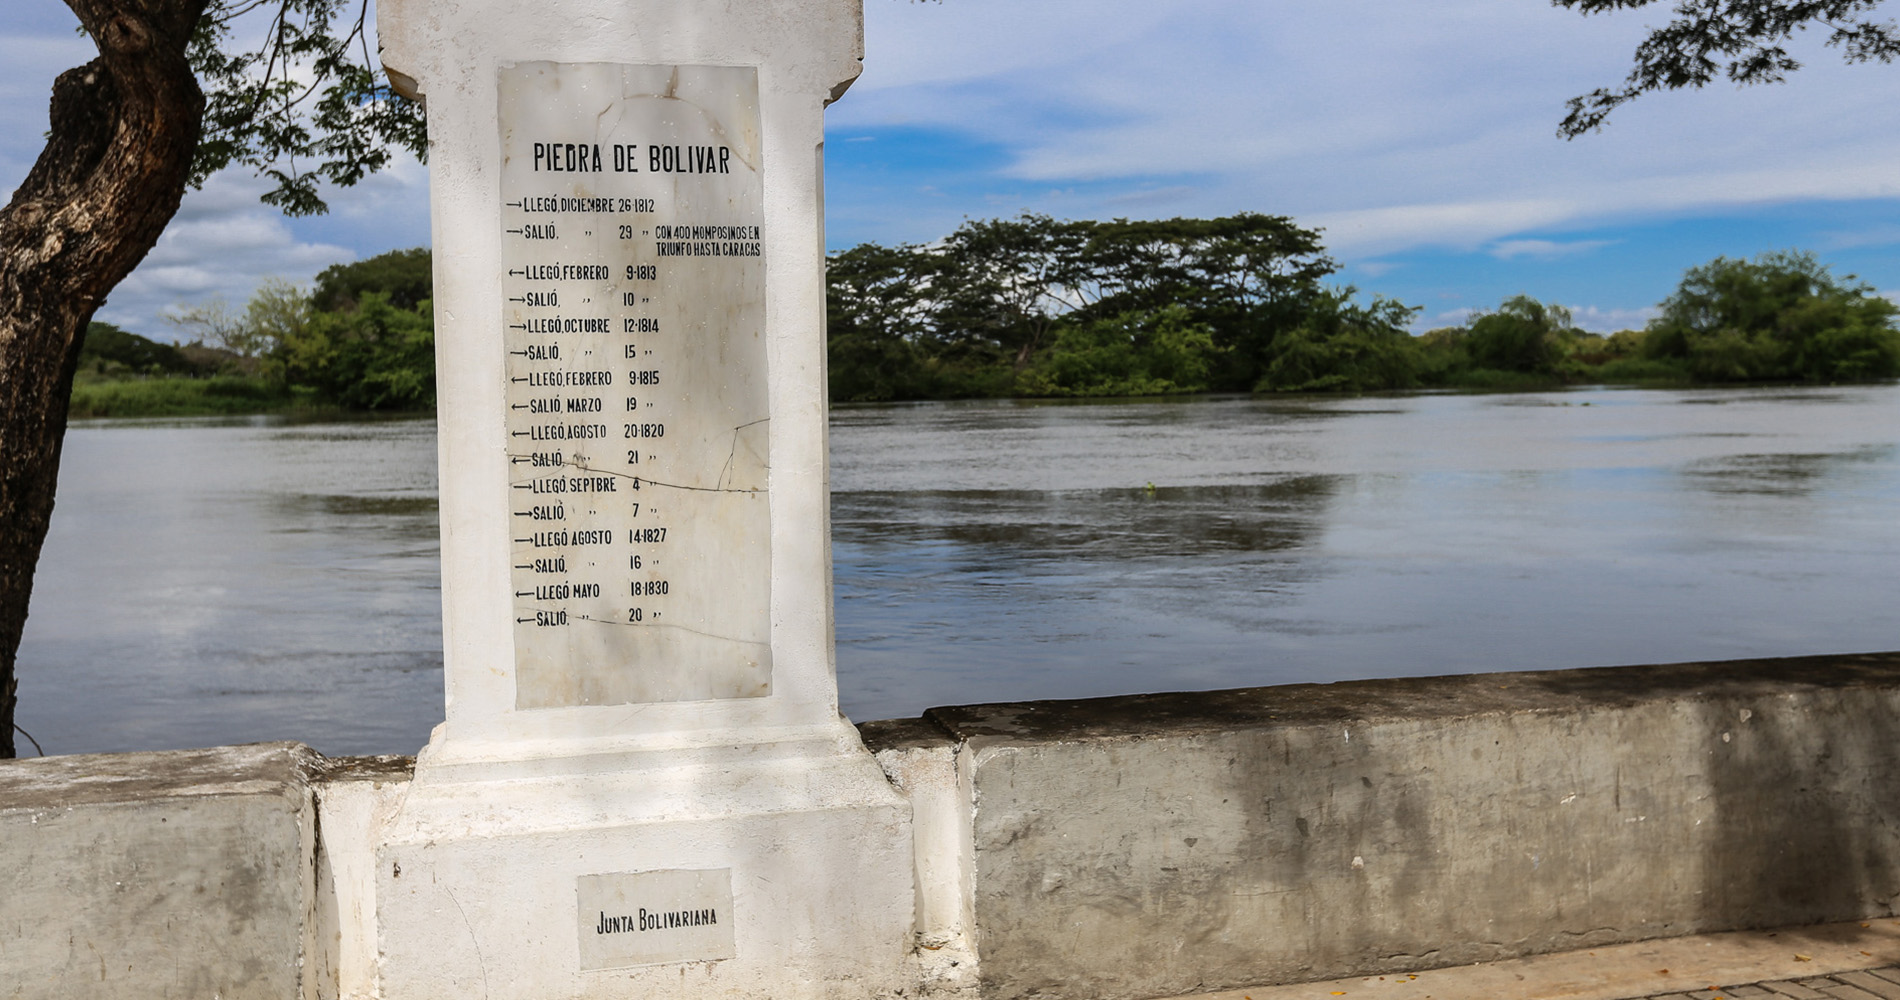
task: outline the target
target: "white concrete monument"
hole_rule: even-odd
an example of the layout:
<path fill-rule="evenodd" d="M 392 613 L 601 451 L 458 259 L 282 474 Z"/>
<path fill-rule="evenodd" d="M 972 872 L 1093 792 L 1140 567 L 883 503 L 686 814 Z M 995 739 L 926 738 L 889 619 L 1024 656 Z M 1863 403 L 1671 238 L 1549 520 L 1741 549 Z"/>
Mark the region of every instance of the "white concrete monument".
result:
<path fill-rule="evenodd" d="M 427 100 L 435 261 L 447 717 L 421 755 L 414 784 L 380 840 L 375 893 L 381 994 L 392 999 L 698 996 L 864 997 L 903 986 L 914 913 L 907 808 L 838 711 L 832 652 L 823 324 L 822 111 L 860 72 L 860 0 L 381 0 L 378 23 L 390 77 Z"/>

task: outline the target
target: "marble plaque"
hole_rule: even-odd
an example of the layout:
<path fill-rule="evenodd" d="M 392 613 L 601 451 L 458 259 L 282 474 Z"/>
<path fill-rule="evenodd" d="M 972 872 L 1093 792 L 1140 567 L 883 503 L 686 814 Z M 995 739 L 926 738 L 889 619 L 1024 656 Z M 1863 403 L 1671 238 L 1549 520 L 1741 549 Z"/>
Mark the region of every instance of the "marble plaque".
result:
<path fill-rule="evenodd" d="M 762 156 L 756 68 L 527 62 L 499 69 L 503 309 L 517 709 L 765 696 L 770 693 L 769 435 L 764 314 Z"/>
<path fill-rule="evenodd" d="M 577 881 L 580 970 L 588 971 L 645 965 L 730 959 L 736 956 L 730 869 L 674 870 L 581 876 Z"/>

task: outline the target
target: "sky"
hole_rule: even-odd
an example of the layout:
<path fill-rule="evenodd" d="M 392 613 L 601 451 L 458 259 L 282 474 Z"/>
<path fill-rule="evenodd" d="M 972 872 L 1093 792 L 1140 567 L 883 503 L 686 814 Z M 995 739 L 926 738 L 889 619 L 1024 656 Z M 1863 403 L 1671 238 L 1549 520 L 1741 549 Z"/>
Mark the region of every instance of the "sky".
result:
<path fill-rule="evenodd" d="M 1583 327 L 1605 331 L 1641 325 L 1691 265 L 1795 247 L 1900 296 L 1900 66 L 1846 66 L 1815 37 L 1794 45 L 1806 66 L 1783 85 L 1650 95 L 1618 111 L 1604 132 L 1565 142 L 1554 134 L 1568 97 L 1621 81 L 1646 25 L 1662 23 L 1668 6 L 1588 18 L 1537 0 L 1003 0 L 866 0 L 866 71 L 827 117 L 827 241 L 834 250 L 865 242 L 929 242 L 968 220 L 1038 212 L 1064 218 L 1159 218 L 1265 212 L 1318 228 L 1341 269 L 1332 280 L 1420 307 L 1417 329 L 1451 324 L 1518 293 L 1570 307 Z M 103 306 L 97 317 L 164 340 L 176 335 L 160 314 L 219 295 L 239 305 L 266 276 L 307 282 L 324 266 L 428 242 L 427 168 L 408 163 L 332 196 L 330 216 L 289 220 L 256 200 L 265 185 L 241 172 L 221 173 L 192 195 L 150 256 Z M 91 55 L 58 0 L 10 0 L 0 31 L 0 194 L 10 194 L 40 150 L 52 77 Z"/>

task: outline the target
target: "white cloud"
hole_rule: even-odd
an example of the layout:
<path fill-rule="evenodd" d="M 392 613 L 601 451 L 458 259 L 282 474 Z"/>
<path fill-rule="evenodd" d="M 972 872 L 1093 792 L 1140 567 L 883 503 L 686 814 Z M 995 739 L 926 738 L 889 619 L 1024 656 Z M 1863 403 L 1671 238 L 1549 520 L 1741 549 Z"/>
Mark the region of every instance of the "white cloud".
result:
<path fill-rule="evenodd" d="M 1823 250 L 1835 250 L 1900 245 L 1900 225 L 1879 224 L 1851 230 L 1826 231 L 1818 234 L 1818 246 Z"/>
<path fill-rule="evenodd" d="M 176 217 L 141 265 L 112 292 L 96 318 L 160 339 L 170 339 L 174 332 L 158 318 L 166 307 L 197 303 L 218 295 L 240 308 L 264 277 L 306 281 L 324 267 L 356 258 L 356 254 L 344 246 L 299 239 L 279 211 L 256 200 L 266 183 L 228 170 L 211 178 L 202 191 L 188 193 Z"/>
<path fill-rule="evenodd" d="M 1000 0 L 959 0 L 953 3 L 913 3 L 908 0 L 870 0 L 866 3 L 867 45 L 865 73 L 853 86 L 854 101 L 870 90 L 928 86 L 941 87 L 979 79 L 1007 77 L 1036 70 L 1055 62 L 1087 61 L 1088 57 L 1127 42 L 1167 35 L 1169 22 L 1193 22 L 1204 3 L 1192 1 L 1163 5 L 1121 0 L 1043 0 L 1034 4 Z"/>
<path fill-rule="evenodd" d="M 1524 257 L 1542 260 L 1551 260 L 1581 255 L 1614 244 L 1614 240 L 1595 240 L 1557 241 L 1538 239 L 1499 240 L 1486 250 L 1492 256 L 1506 260 Z"/>
<path fill-rule="evenodd" d="M 1412 325 L 1417 332 L 1437 328 L 1466 325 L 1474 316 L 1484 311 L 1474 307 L 1461 307 L 1429 315 L 1421 314 Z"/>
<path fill-rule="evenodd" d="M 1660 312 L 1654 307 L 1632 308 L 1602 307 L 1591 305 L 1569 306 L 1574 324 L 1585 330 L 1598 333 L 1610 333 L 1626 329 L 1640 329 Z M 1416 332 L 1445 327 L 1466 325 L 1473 317 L 1490 310 L 1473 307 L 1460 307 L 1426 315 L 1422 314 L 1412 323 Z"/>
<path fill-rule="evenodd" d="M 1195 189 L 1185 185 L 1141 187 L 1127 192 L 1102 198 L 1103 204 L 1111 206 L 1136 207 L 1165 205 L 1192 194 Z"/>
<path fill-rule="evenodd" d="M 1809 65 L 1783 86 L 1652 95 L 1620 111 L 1606 133 L 1566 143 L 1553 137 L 1566 97 L 1621 80 L 1646 22 L 1638 12 L 1592 18 L 1524 0 L 1179 0 L 1165 5 L 1138 0 L 867 0 L 866 73 L 828 117 L 835 130 L 892 161 L 887 181 L 829 191 L 834 228 L 857 239 L 931 240 L 964 218 L 1036 210 L 1069 217 L 1209 215 L 1262 210 L 1324 227 L 1330 252 L 1371 278 L 1390 270 L 1389 254 L 1436 249 L 1489 254 L 1508 262 L 1586 254 L 1596 240 L 1555 238 L 1550 233 L 1816 199 L 1900 198 L 1900 71 L 1840 65 L 1837 54 L 1815 46 L 1797 51 Z M 320 265 L 427 241 L 426 170 L 407 163 L 335 198 L 331 217 L 288 221 L 256 202 L 253 182 L 224 178 L 187 200 L 173 232 L 111 301 L 108 314 L 141 323 L 178 298 L 221 292 L 239 302 L 263 274 L 308 279 Z M 88 43 L 65 33 L 72 16 L 58 0 L 8 0 L 8 23 L 0 28 L 0 191 L 20 179 L 38 148 L 52 75 L 91 56 Z M 935 130 L 1002 154 L 956 177 L 926 170 L 897 143 L 876 143 L 880 128 Z M 1874 228 L 1833 234 L 1831 249 L 1900 243 L 1900 234 Z"/>
<path fill-rule="evenodd" d="M 1502 198 L 1452 202 L 1411 204 L 1314 214 L 1302 220 L 1325 227 L 1329 245 L 1346 256 L 1379 254 L 1412 247 L 1429 246 L 1469 250 L 1533 229 L 1740 207 L 1809 200 L 1900 197 L 1900 179 L 1886 162 L 1829 163 L 1822 154 L 1806 162 L 1795 162 L 1778 169 L 1710 169 L 1702 173 L 1623 176 L 1575 184 L 1544 199 Z M 1868 144 L 1886 158 L 1900 158 L 1900 140 Z"/>
<path fill-rule="evenodd" d="M 1346 256 L 1375 255 L 1427 245 L 1471 250 L 1493 239 L 1524 230 L 1557 224 L 1575 216 L 1578 203 L 1564 199 L 1513 201 L 1481 201 L 1445 204 L 1424 204 L 1350 210 L 1305 216 L 1302 221 L 1324 229 L 1328 247 Z"/>
<path fill-rule="evenodd" d="M 270 183 L 233 169 L 212 176 L 202 190 L 187 193 L 172 223 L 140 266 L 113 291 L 97 317 L 153 337 L 170 337 L 171 331 L 158 317 L 169 306 L 195 303 L 220 295 L 234 306 L 242 306 L 262 280 L 271 276 L 308 284 L 322 268 L 389 250 L 429 244 L 427 169 L 414 161 L 403 161 L 347 190 L 325 192 L 333 210 L 329 215 L 293 220 L 258 199 Z"/>
<path fill-rule="evenodd" d="M 1638 308 L 1609 308 L 1590 305 L 1588 306 L 1570 306 L 1574 323 L 1585 330 L 1601 333 L 1610 333 L 1627 329 L 1640 329 L 1660 314 L 1660 310 L 1653 306 Z"/>
<path fill-rule="evenodd" d="M 1005 196 L 1016 207 L 1105 216 L 1133 195 L 1152 214 L 1216 214 L 1247 209 L 1291 214 L 1328 229 L 1329 245 L 1347 259 L 1426 245 L 1474 250 L 1542 227 L 1587 225 L 1743 205 L 1900 195 L 1900 74 L 1871 67 L 1843 67 L 1829 50 L 1800 51 L 1810 64 L 1783 86 L 1652 95 L 1620 111 L 1605 133 L 1565 143 L 1553 136 L 1566 97 L 1620 80 L 1645 26 L 1635 15 L 1592 18 L 1519 0 L 1443 0 L 1429 5 L 1385 0 L 1203 0 L 1159 6 L 1127 0 L 1025 4 L 1012 0 L 964 0 L 936 5 L 873 0 L 867 7 L 867 72 L 831 119 L 844 128 L 865 131 L 896 124 L 955 130 L 1008 151 L 1003 176 L 1067 191 L 1078 181 L 1097 185 L 1058 204 L 1045 193 Z"/>
<path fill-rule="evenodd" d="M 53 80 L 62 71 L 85 63 L 97 54 L 89 41 L 74 35 L 37 31 L 23 34 L 0 34 L 0 87 L 0 192 L 10 199 L 13 188 L 22 180 L 43 147 Z"/>

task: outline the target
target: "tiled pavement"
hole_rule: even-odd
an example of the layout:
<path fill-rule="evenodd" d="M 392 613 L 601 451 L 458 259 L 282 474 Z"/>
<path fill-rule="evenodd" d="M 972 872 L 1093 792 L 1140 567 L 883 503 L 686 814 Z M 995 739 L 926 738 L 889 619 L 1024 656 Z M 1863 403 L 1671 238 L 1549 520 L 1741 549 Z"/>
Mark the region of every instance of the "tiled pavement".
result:
<path fill-rule="evenodd" d="M 1716 989 L 1652 994 L 1639 1000 L 1749 1000 L 1754 997 L 1763 1000 L 1900 1000 L 1900 966 L 1889 966 L 1863 971 L 1843 972 L 1808 978 L 1772 981 Z"/>
<path fill-rule="evenodd" d="M 1900 1000 L 1900 918 L 1881 917 L 1833 924 L 1652 939 L 1452 968 L 1220 991 L 1175 1000 L 1560 1000 L 1711 1000 Z M 1708 988 L 1711 983 L 1738 983 L 1729 989 Z"/>

